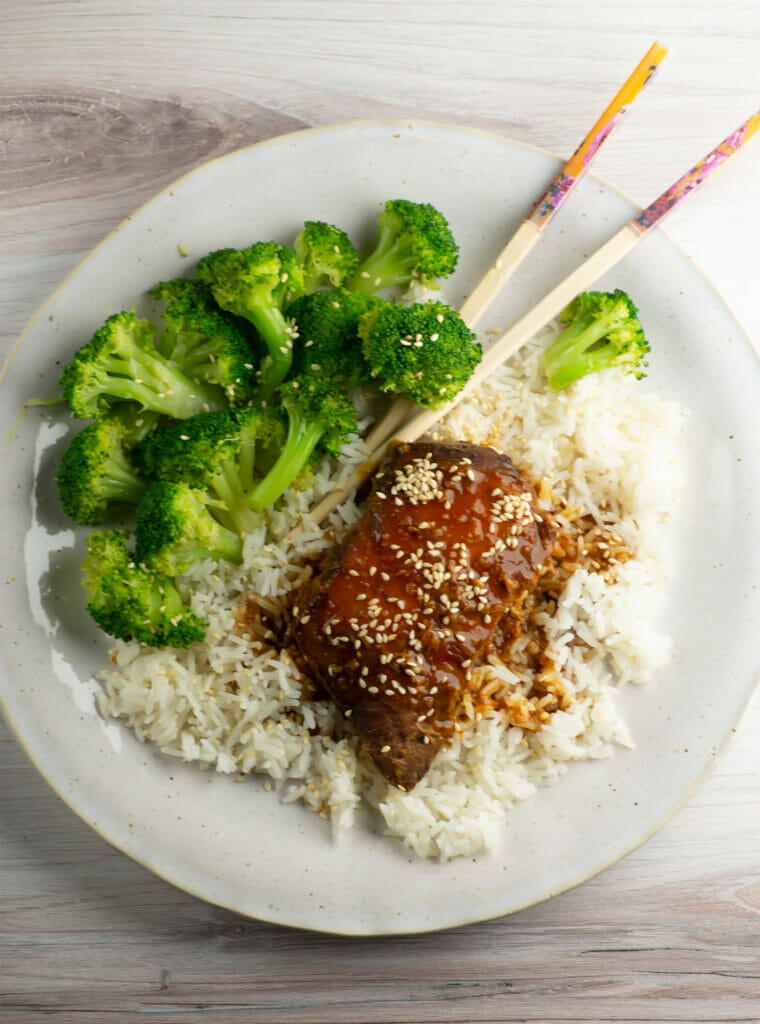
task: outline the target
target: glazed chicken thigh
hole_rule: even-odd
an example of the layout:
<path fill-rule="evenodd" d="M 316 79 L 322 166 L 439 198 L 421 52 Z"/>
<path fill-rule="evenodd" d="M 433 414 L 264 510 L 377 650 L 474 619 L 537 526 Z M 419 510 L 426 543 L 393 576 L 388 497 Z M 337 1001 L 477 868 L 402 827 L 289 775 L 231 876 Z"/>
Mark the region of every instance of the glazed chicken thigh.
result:
<path fill-rule="evenodd" d="M 507 457 L 490 448 L 463 443 L 418 443 L 397 445 L 377 474 L 364 516 L 328 558 L 302 594 L 294 611 L 294 634 L 303 659 L 353 725 L 367 757 L 393 786 L 409 791 L 424 777 L 437 751 L 453 734 L 457 707 L 474 663 L 482 656 L 499 621 L 534 586 L 551 545 L 550 530 L 539 511 L 532 488 Z"/>

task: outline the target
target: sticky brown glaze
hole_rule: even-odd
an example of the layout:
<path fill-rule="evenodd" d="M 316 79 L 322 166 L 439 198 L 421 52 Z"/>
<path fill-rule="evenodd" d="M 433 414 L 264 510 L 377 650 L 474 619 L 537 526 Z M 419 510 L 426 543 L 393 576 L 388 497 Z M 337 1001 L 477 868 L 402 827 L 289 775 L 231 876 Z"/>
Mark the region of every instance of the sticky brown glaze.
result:
<path fill-rule="evenodd" d="M 456 707 L 472 664 L 481 656 L 500 618 L 519 603 L 538 578 L 550 541 L 531 488 L 507 457 L 490 448 L 465 443 L 420 443 L 397 445 L 376 477 L 364 517 L 329 557 L 294 608 L 294 634 L 304 660 L 352 722 L 367 755 L 387 781 L 407 792 L 425 775 L 437 751 L 453 734 Z"/>

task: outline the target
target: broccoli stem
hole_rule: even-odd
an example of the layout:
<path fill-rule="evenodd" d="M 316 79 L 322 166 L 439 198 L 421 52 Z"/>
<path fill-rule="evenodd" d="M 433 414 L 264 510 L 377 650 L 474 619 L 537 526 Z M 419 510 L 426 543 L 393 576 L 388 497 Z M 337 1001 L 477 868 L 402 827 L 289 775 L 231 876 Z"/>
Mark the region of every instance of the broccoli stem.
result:
<path fill-rule="evenodd" d="M 259 332 L 268 350 L 268 354 L 261 362 L 260 371 L 259 400 L 265 400 L 270 397 L 283 381 L 289 372 L 292 360 L 293 342 L 287 320 L 276 306 L 252 304 L 247 307 L 249 318 Z"/>
<path fill-rule="evenodd" d="M 134 469 L 130 465 L 121 450 L 113 452 L 106 465 L 105 474 L 101 482 L 106 495 L 113 496 L 112 499 L 134 504 L 138 503 L 147 487 L 146 482 L 136 477 Z"/>
<path fill-rule="evenodd" d="M 319 420 L 307 420 L 293 403 L 288 409 L 289 423 L 288 433 L 285 444 L 273 467 L 254 489 L 249 500 L 250 507 L 257 511 L 267 508 L 277 500 L 306 465 L 325 431 Z"/>
<path fill-rule="evenodd" d="M 230 530 L 220 524 L 219 530 L 212 550 L 202 542 L 188 545 L 183 551 L 188 565 L 212 557 L 216 560 L 223 560 L 235 564 L 241 564 L 243 555 L 243 543 L 241 538 L 234 530 Z"/>
<path fill-rule="evenodd" d="M 128 357 L 112 355 L 100 362 L 103 370 L 109 374 L 109 392 L 114 398 L 137 402 L 143 407 L 159 413 L 164 413 L 178 419 L 183 419 L 209 408 L 208 396 L 199 392 L 199 388 L 179 371 L 143 352 Z"/>
<path fill-rule="evenodd" d="M 212 499 L 208 503 L 209 509 L 213 509 L 213 516 L 209 514 L 214 523 L 213 537 L 203 536 L 196 538 L 188 536 L 179 541 L 175 561 L 174 572 L 184 572 L 193 564 L 210 558 L 216 561 L 222 560 L 235 564 L 241 564 L 243 555 L 243 539 L 236 529 L 224 525 Z M 161 553 L 159 559 L 146 555 L 144 560 L 149 571 L 168 575 L 168 565 L 164 564 Z M 141 541 L 138 535 L 138 555 L 141 555 Z M 175 553 L 170 553 L 173 558 Z"/>
<path fill-rule="evenodd" d="M 382 227 L 376 248 L 358 269 L 346 286 L 350 290 L 363 294 L 371 294 L 380 289 L 408 282 L 412 269 L 412 253 L 407 239 L 403 234 L 399 236 L 390 227 Z"/>
<path fill-rule="evenodd" d="M 176 348 L 171 358 L 182 364 L 184 372 L 191 380 L 195 379 L 196 374 L 204 373 L 208 368 L 209 363 L 213 362 L 218 350 L 217 338 L 213 338 L 193 345 L 188 345 L 185 353 Z"/>
<path fill-rule="evenodd" d="M 545 353 L 545 366 L 548 378 L 554 388 L 561 389 L 578 379 L 590 373 L 605 368 L 616 355 L 616 348 L 609 342 L 603 343 L 618 317 L 601 316 L 597 319 L 583 319 L 570 323 Z"/>
<path fill-rule="evenodd" d="M 241 535 L 251 532 L 259 525 L 259 519 L 256 513 L 250 508 L 246 495 L 241 486 L 241 479 L 234 464 L 230 461 L 225 464 L 223 470 L 214 476 L 211 485 L 216 494 L 226 507 L 226 513 L 221 510 L 215 510 L 215 518 L 229 528 Z"/>
<path fill-rule="evenodd" d="M 255 431 L 244 432 L 237 455 L 238 467 L 237 479 L 248 482 L 253 480 L 256 456 L 256 448 Z"/>
<path fill-rule="evenodd" d="M 170 622 L 181 617 L 187 610 L 177 587 L 172 578 L 164 578 L 158 586 L 151 611 L 150 623 L 153 628 L 158 627 L 164 621 Z"/>
<path fill-rule="evenodd" d="M 153 410 L 146 410 L 132 404 L 116 405 L 111 413 L 117 418 L 124 428 L 124 442 L 129 449 L 149 435 L 160 420 L 160 416 Z"/>

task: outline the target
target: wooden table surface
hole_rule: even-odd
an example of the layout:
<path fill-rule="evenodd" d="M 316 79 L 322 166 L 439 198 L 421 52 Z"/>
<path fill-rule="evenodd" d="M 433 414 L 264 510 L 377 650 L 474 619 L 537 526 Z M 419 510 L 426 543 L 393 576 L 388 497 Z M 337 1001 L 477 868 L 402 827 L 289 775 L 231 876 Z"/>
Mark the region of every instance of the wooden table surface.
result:
<path fill-rule="evenodd" d="M 0 300 L 3 357 L 35 307 L 95 243 L 135 207 L 188 168 L 244 145 L 301 127 L 362 118 L 413 116 L 486 128 L 567 156 L 655 37 L 672 50 L 668 63 L 597 164 L 598 172 L 644 204 L 754 111 L 760 91 L 760 6 L 756 0 L 628 2 L 514 0 L 510 2 L 257 0 L 131 0 L 0 0 Z M 755 698 L 732 748 L 712 777 L 658 835 L 604 874 L 544 904 L 500 920 L 428 936 L 352 940 L 288 930 L 240 918 L 175 890 L 108 846 L 61 804 L 3 731 L 2 1020 L 107 1021 L 204 1019 L 232 1022 L 760 1021 L 760 702 Z M 707 271 L 755 340 L 760 334 L 758 295 L 760 145 L 756 145 L 668 222 L 667 231 Z"/>

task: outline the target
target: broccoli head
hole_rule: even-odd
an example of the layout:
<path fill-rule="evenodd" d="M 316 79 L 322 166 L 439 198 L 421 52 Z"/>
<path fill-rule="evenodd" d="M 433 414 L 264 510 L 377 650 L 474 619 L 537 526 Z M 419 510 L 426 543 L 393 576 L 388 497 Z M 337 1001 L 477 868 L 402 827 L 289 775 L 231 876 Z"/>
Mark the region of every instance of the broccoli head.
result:
<path fill-rule="evenodd" d="M 363 350 L 373 376 L 382 390 L 402 395 L 422 407 L 435 409 L 444 405 L 464 387 L 481 358 L 482 350 L 473 333 L 454 310 L 438 302 L 428 302 L 407 307 L 388 303 L 375 305 L 361 319 L 359 332 L 363 342 Z"/>
<path fill-rule="evenodd" d="M 250 401 L 256 389 L 255 357 L 243 327 L 244 322 L 220 309 L 215 302 L 208 288 L 196 281 L 180 278 L 157 284 L 150 292 L 152 296 L 165 302 L 166 307 L 162 315 L 164 326 L 158 346 L 163 355 L 170 359 L 192 380 L 221 388 L 232 406 L 241 405 Z"/>
<path fill-rule="evenodd" d="M 564 327 L 557 339 L 551 343 L 544 353 L 544 365 L 550 385 L 561 390 L 580 377 L 615 365 L 641 379 L 645 374 L 645 357 L 650 348 L 638 318 L 637 308 L 625 292 L 619 289 L 612 292 L 591 291 L 580 294 L 567 306 L 559 318 Z"/>
<path fill-rule="evenodd" d="M 287 305 L 304 290 L 303 273 L 292 250 L 272 242 L 259 242 L 243 250 L 225 249 L 210 253 L 199 262 L 196 279 L 209 287 L 217 303 L 224 309 L 251 322 L 265 343 L 268 353 L 260 363 L 259 396 L 264 399 L 268 398 L 285 378 L 290 368 L 292 357 L 293 329 L 284 316 Z"/>
<path fill-rule="evenodd" d="M 304 275 L 304 288 L 307 293 L 311 293 L 324 286 L 336 288 L 356 271 L 359 260 L 359 255 L 345 232 L 338 228 L 322 221 L 307 221 L 302 232 L 296 238 L 294 244 L 295 254 Z"/>
<path fill-rule="evenodd" d="M 186 607 L 173 579 L 154 575 L 139 567 L 126 547 L 126 532 L 112 530 L 91 532 L 87 542 L 87 555 L 82 567 L 84 585 L 87 595 L 87 608 L 94 621 L 109 635 L 122 640 L 136 640 L 155 647 L 185 648 L 205 638 L 204 622 Z"/>
<path fill-rule="evenodd" d="M 375 304 L 382 302 L 374 296 L 350 292 L 340 288 L 323 290 L 299 298 L 291 305 L 289 312 L 294 318 L 298 332 L 298 340 L 294 348 L 292 372 L 296 377 L 302 374 L 319 373 L 329 378 L 336 386 L 346 390 L 371 383 L 371 379 L 358 332 L 360 318 Z"/>
<path fill-rule="evenodd" d="M 87 525 L 101 522 L 106 516 L 111 505 L 117 503 L 137 504 L 146 489 L 146 483 L 138 474 L 124 450 L 124 427 L 116 417 L 109 417 L 91 424 L 75 437 L 63 457 L 56 479 L 64 511 L 76 522 Z"/>
<path fill-rule="evenodd" d="M 380 233 L 375 249 L 359 266 L 346 285 L 349 289 L 362 292 L 376 292 L 393 285 L 406 286 L 416 279 L 428 287 L 434 286 L 436 280 L 446 277 L 454 271 L 458 258 L 458 247 L 445 217 L 431 204 L 398 199 L 388 201 L 379 217 Z"/>
<path fill-rule="evenodd" d="M 134 401 L 142 408 L 180 419 L 215 406 L 213 395 L 184 375 L 175 364 L 161 356 L 155 347 L 155 328 L 149 321 L 140 319 L 132 312 L 123 311 L 110 317 L 89 342 L 78 350 L 73 359 L 64 369 L 60 382 L 63 393 L 75 417 L 86 419 L 103 417 L 115 402 Z"/>
<path fill-rule="evenodd" d="M 242 541 L 239 535 L 223 526 L 212 514 L 213 500 L 208 494 L 187 484 L 158 480 L 149 487 L 137 508 L 135 533 L 137 560 L 150 571 L 169 576 L 180 575 L 196 562 L 206 559 L 224 560 L 238 564 L 242 559 Z"/>

